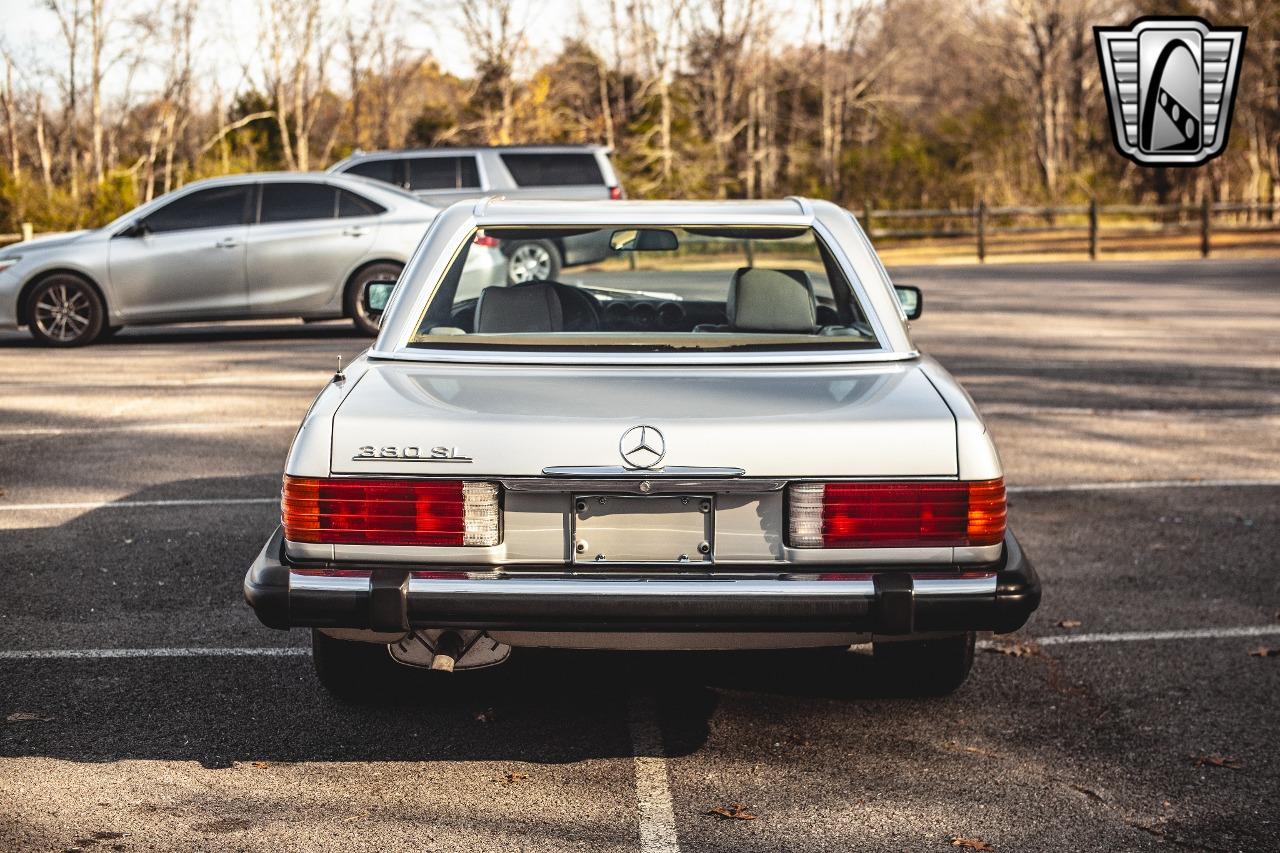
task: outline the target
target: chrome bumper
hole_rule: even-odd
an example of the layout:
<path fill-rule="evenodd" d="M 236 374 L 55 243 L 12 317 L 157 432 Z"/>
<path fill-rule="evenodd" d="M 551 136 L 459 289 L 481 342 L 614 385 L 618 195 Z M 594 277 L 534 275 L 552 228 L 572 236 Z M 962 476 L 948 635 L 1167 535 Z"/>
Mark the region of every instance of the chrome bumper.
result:
<path fill-rule="evenodd" d="M 363 571 L 289 564 L 277 530 L 249 571 L 244 586 L 246 599 L 266 626 L 278 628 L 301 626 L 401 631 L 416 627 L 546 631 L 852 631 L 888 634 L 956 630 L 1015 631 L 1039 604 L 1039 581 L 1012 534 L 1007 535 L 1002 559 L 994 564 L 942 572 L 932 568 L 852 572 L 838 575 L 754 573 L 758 576 L 586 576 L 416 572 L 401 568 L 382 568 Z"/>

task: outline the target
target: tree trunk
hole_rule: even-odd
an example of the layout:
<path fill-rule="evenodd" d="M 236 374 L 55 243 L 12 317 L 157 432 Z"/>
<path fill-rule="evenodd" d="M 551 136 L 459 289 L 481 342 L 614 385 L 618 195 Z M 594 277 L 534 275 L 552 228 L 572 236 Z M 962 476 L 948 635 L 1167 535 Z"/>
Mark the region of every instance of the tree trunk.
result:
<path fill-rule="evenodd" d="M 615 146 L 614 127 L 611 105 L 609 95 L 608 72 L 602 59 L 597 65 L 597 74 L 599 82 L 599 87 L 598 91 L 600 107 L 603 121 L 606 145 L 612 150 Z"/>
<path fill-rule="evenodd" d="M 22 176 L 20 148 L 18 138 L 16 108 L 13 93 L 12 64 L 6 55 L 5 63 L 6 69 L 5 88 L 0 102 L 3 106 L 5 114 L 6 130 L 11 176 L 15 184 L 20 184 Z"/>
<path fill-rule="evenodd" d="M 52 170 L 52 157 L 47 142 L 45 130 L 45 120 L 43 106 L 43 98 L 41 93 L 37 93 L 35 109 L 35 133 L 38 156 L 46 198 L 51 197 L 53 189 Z"/>
<path fill-rule="evenodd" d="M 96 183 L 100 185 L 104 182 L 105 174 L 103 144 L 102 100 L 102 57 L 105 35 L 105 25 L 103 19 L 103 10 L 104 0 L 91 0 L 90 34 L 91 38 L 91 132 L 93 169 Z"/>

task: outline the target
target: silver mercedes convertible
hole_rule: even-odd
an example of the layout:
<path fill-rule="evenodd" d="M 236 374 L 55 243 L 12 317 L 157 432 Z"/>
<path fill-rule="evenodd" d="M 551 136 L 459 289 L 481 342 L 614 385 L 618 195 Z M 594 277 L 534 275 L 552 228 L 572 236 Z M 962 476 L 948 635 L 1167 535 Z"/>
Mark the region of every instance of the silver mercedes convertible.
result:
<path fill-rule="evenodd" d="M 311 627 L 318 677 L 338 697 L 372 697 L 411 667 L 450 671 L 492 666 L 522 647 L 660 650 L 842 648 L 869 642 L 884 675 L 909 693 L 946 693 L 969 674 L 976 631 L 1012 632 L 1039 606 L 1040 582 L 1006 523 L 1006 492 L 997 450 L 971 399 L 941 365 L 915 350 L 907 325 L 922 309 L 918 289 L 895 288 L 853 215 L 829 203 L 792 198 L 765 202 L 460 202 L 438 216 L 398 282 L 368 289 L 369 312 L 385 308 L 377 342 L 324 388 L 306 415 L 289 454 L 282 490 L 282 522 L 247 573 L 244 595 L 263 623 L 274 628 Z M 608 257 L 550 281 L 468 288 L 475 247 L 595 233 L 607 234 Z"/>

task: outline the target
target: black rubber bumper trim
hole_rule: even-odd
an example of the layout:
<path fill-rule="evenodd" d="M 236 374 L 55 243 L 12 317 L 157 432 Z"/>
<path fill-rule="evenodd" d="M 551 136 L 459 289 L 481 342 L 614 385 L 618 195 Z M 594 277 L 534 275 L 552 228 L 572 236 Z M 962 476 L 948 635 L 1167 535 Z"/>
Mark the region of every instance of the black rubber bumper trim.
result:
<path fill-rule="evenodd" d="M 406 569 L 376 569 L 367 590 L 318 591 L 289 588 L 289 567 L 284 554 L 282 536 L 277 529 L 247 574 L 244 586 L 245 598 L 265 625 L 278 629 L 293 626 L 364 628 L 389 631 L 418 627 L 577 631 L 845 631 L 883 634 L 983 630 L 1006 633 L 1019 629 L 1040 604 L 1040 581 L 1013 534 L 1007 532 L 1000 561 L 984 568 L 996 570 L 995 594 L 933 596 L 916 594 L 910 572 L 896 569 L 872 573 L 876 597 L 764 596 L 683 599 L 676 596 L 611 595 L 607 597 L 569 593 L 520 597 L 474 590 L 454 595 L 409 594 Z"/>
<path fill-rule="evenodd" d="M 243 586 L 244 599 L 253 609 L 261 622 L 268 627 L 286 630 L 291 627 L 289 600 L 289 567 L 283 563 L 283 537 L 280 528 L 276 529 L 246 574 Z"/>

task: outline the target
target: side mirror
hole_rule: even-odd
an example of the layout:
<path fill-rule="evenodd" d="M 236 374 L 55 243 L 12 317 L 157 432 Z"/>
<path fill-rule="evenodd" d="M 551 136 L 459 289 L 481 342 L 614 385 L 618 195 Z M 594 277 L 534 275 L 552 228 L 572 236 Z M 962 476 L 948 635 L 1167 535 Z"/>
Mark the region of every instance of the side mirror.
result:
<path fill-rule="evenodd" d="M 678 238 L 674 232 L 666 229 L 627 229 L 613 232 L 610 239 L 610 246 L 614 252 L 663 251 L 675 251 L 678 247 Z"/>
<path fill-rule="evenodd" d="M 380 320 L 396 284 L 395 280 L 376 280 L 366 283 L 362 297 L 363 307 L 368 315 L 372 318 Z"/>
<path fill-rule="evenodd" d="M 118 233 L 116 236 L 128 238 L 137 238 L 144 237 L 151 232 L 147 224 L 145 219 L 139 219 L 134 222 Z"/>
<path fill-rule="evenodd" d="M 913 286 L 905 286 L 895 285 L 895 290 L 900 304 L 908 320 L 918 319 L 922 313 L 923 307 L 923 297 L 920 288 Z"/>

